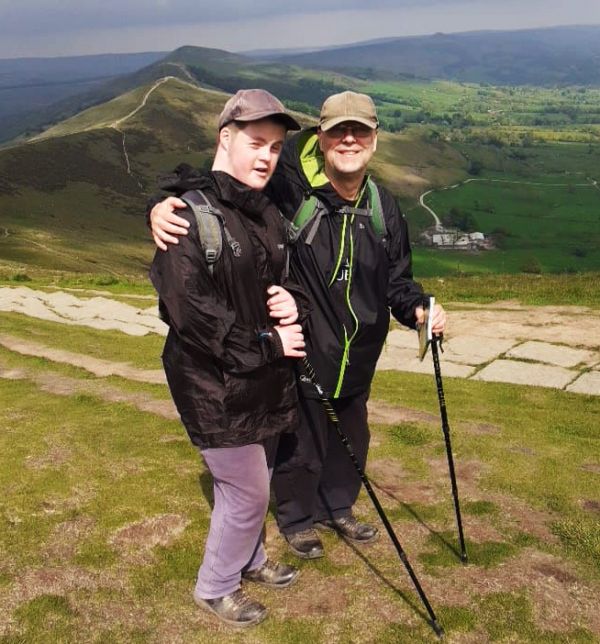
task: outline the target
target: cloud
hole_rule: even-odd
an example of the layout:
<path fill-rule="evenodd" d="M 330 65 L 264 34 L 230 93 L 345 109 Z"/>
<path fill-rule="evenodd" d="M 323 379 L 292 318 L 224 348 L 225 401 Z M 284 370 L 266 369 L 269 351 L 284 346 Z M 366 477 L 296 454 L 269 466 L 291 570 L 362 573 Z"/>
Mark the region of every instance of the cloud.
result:
<path fill-rule="evenodd" d="M 184 45 L 204 46 L 234 51 L 280 48 L 315 47 L 353 43 L 376 38 L 485 29 L 516 29 L 571 24 L 600 24 L 600 1 L 590 5 L 589 0 L 513 0 L 402 0 L 373 0 L 367 4 L 364 0 L 303 0 L 292 6 L 279 0 L 213 0 L 209 3 L 187 0 L 105 0 L 101 5 L 98 0 L 55 0 L 25 1 L 0 0 L 0 57 L 58 56 L 112 52 L 168 51 Z"/>
<path fill-rule="evenodd" d="M 0 7 L 0 34 L 12 34 L 15 30 L 33 33 L 62 33 L 89 28 L 99 29 L 173 25 L 198 24 L 217 22 L 237 22 L 241 20 L 334 12 L 345 12 L 365 9 L 365 0 L 303 0 L 297 3 L 286 3 L 279 0 L 222 0 L 216 2 L 200 2 L 192 0 L 130 0 L 122 1 L 108 0 L 104 2 L 100 0 L 57 0 L 53 2 L 29 0 L 24 2 L 1 2 Z M 433 6 L 451 6 L 456 0 L 369 0 L 368 11 Z M 493 4 L 496 0 L 465 0 L 469 3 Z"/>

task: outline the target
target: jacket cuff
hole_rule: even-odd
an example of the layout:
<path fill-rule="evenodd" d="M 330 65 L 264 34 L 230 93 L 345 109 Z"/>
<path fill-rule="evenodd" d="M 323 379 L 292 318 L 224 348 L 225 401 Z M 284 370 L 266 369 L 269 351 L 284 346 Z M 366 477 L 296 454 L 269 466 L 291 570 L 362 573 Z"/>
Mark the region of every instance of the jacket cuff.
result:
<path fill-rule="evenodd" d="M 151 225 L 150 216 L 152 210 L 154 206 L 162 201 L 166 197 L 153 196 L 147 201 L 145 213 L 146 224 L 149 229 L 151 229 Z"/>
<path fill-rule="evenodd" d="M 266 356 L 267 362 L 271 362 L 284 357 L 284 350 L 280 335 L 273 326 L 265 326 L 267 327 L 260 328 L 257 333 L 259 342 L 261 345 Z"/>

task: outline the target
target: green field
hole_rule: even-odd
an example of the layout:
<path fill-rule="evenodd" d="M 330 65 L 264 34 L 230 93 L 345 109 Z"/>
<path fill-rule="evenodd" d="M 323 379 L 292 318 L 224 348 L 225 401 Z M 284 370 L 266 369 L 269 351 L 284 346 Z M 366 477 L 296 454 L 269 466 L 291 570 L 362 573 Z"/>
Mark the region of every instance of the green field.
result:
<path fill-rule="evenodd" d="M 544 175 L 536 182 L 504 176 L 500 179 L 473 179 L 457 188 L 436 192 L 427 197 L 426 204 L 439 214 L 447 213 L 453 208 L 470 213 L 475 219 L 474 229 L 489 235 L 496 232 L 498 250 L 478 252 L 476 256 L 462 253 L 458 259 L 453 251 L 447 251 L 453 258 L 436 257 L 437 264 L 460 266 L 457 270 L 476 270 L 495 273 L 518 272 L 574 272 L 600 269 L 600 257 L 597 252 L 600 242 L 600 188 L 579 176 L 565 182 L 565 176 Z"/>
<path fill-rule="evenodd" d="M 481 85 L 446 81 L 366 81 L 364 89 L 378 101 L 384 125 L 389 129 L 400 129 L 411 123 L 428 123 L 452 130 L 464 129 L 468 137 L 472 127 L 474 134 L 481 132 L 481 128 L 492 128 L 499 139 L 509 138 L 511 133 L 521 128 L 525 132 L 539 132 L 541 137 L 553 140 L 580 140 L 597 141 L 600 136 L 600 90 L 596 88 L 572 87 L 554 89 L 525 86 L 518 87 Z"/>

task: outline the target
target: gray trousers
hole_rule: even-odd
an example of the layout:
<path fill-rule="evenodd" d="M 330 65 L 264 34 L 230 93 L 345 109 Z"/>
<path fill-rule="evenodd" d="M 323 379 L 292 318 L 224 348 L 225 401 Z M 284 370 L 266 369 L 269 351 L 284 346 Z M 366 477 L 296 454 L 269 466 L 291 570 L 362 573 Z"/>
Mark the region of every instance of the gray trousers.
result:
<path fill-rule="evenodd" d="M 214 505 L 203 560 L 198 573 L 195 595 L 205 599 L 213 599 L 232 593 L 240 587 L 242 571 L 258 569 L 268 559 L 262 542 L 262 533 L 270 495 L 270 478 L 278 436 L 261 444 L 252 444 L 239 447 L 209 448 L 200 450 L 205 462 L 213 477 Z"/>

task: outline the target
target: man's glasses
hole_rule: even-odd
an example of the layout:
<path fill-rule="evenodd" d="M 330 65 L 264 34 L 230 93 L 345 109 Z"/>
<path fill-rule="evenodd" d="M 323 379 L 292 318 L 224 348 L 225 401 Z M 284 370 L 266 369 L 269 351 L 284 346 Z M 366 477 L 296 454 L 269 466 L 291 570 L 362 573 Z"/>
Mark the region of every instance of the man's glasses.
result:
<path fill-rule="evenodd" d="M 343 123 L 335 126 L 324 132 L 328 137 L 335 138 L 344 138 L 348 132 L 355 138 L 368 138 L 375 130 L 363 124 L 354 123 L 352 124 Z"/>

